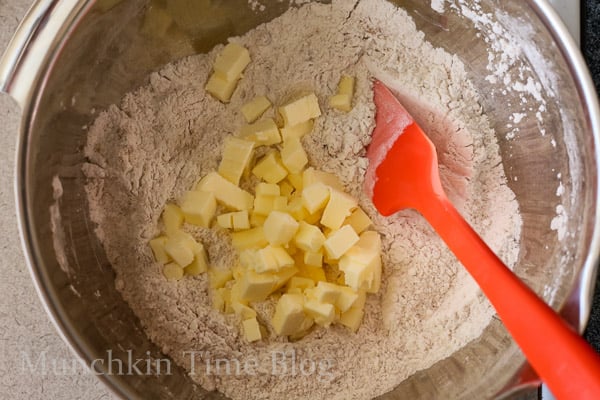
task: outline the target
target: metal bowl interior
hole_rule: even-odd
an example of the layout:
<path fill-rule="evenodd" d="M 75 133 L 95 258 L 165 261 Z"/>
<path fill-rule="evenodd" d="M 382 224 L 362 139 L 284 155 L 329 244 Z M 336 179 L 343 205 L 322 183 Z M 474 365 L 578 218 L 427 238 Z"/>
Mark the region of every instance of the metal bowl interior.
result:
<path fill-rule="evenodd" d="M 85 361 L 107 358 L 107 350 L 125 361 L 128 355 L 119 349 L 133 349 L 133 358 L 145 357 L 146 351 L 161 358 L 160 350 L 146 338 L 138 320 L 114 288 L 114 273 L 96 236 L 88 214 L 81 168 L 86 131 L 81 128 L 93 122 L 94 112 L 119 101 L 123 94 L 144 83 L 148 73 L 168 62 L 187 55 L 206 51 L 229 36 L 241 34 L 285 12 L 289 2 L 267 1 L 265 11 L 251 11 L 247 0 L 215 1 L 228 18 L 208 29 L 173 30 L 166 38 L 158 39 L 142 34 L 140 30 L 147 2 L 139 1 L 81 1 L 48 54 L 24 117 L 20 141 L 17 184 L 22 230 L 34 277 L 44 301 L 64 337 Z M 420 0 L 394 0 L 397 5 L 406 9 L 432 44 L 457 55 L 464 62 L 497 135 L 509 184 L 518 199 L 523 219 L 520 256 L 515 271 L 577 328 L 585 322 L 597 248 L 597 105 L 589 98 L 589 85 L 567 42 L 559 41 L 565 30 L 553 31 L 554 17 L 548 17 L 548 5 L 541 1 L 519 1 L 465 0 L 466 9 L 449 7 L 441 14 L 433 11 L 428 3 Z M 497 319 L 492 322 L 480 337 L 450 357 L 409 378 L 381 399 L 430 398 L 490 398 L 527 381 L 523 357 Z M 542 120 L 536 117 L 537 108 L 524 110 L 517 135 L 506 124 L 513 116 L 520 92 L 504 93 L 505 83 L 489 81 L 490 52 L 502 56 L 509 48 L 492 48 L 487 38 L 493 34 L 492 24 L 521 47 L 509 68 L 529 67 L 528 77 L 539 85 L 539 93 L 547 109 Z M 100 377 L 123 398 L 216 399 L 225 397 L 196 387 L 183 370 L 175 369 L 172 375 L 132 376 L 107 375 Z M 465 10 L 476 4 L 480 14 L 488 14 L 491 22 L 474 21 Z M 64 236 L 65 251 L 57 255 L 52 238 L 52 230 Z M 51 226 L 51 213 L 61 213 L 61 226 Z M 63 186 L 59 197 L 52 183 L 56 176 Z M 530 97 L 530 104 L 540 104 L 540 98 Z M 556 220 L 559 205 L 564 218 Z M 561 232 L 553 228 L 561 221 Z M 560 180 L 563 189 L 556 195 Z"/>

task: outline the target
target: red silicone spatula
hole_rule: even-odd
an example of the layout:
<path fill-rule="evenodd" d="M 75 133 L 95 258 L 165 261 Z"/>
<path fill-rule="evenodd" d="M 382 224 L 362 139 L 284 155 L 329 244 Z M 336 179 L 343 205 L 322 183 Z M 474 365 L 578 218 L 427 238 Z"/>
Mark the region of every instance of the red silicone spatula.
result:
<path fill-rule="evenodd" d="M 382 215 L 388 216 L 406 208 L 416 209 L 424 216 L 470 273 L 495 308 L 502 321 L 522 350 L 532 366 L 559 400 L 600 400 L 600 357 L 588 344 L 530 289 L 511 272 L 461 216 L 449 201 L 441 185 L 438 168 L 438 161 L 435 147 L 389 89 L 378 81 L 374 82 L 374 101 L 377 109 L 376 124 L 367 153 L 370 162 L 366 179 L 366 189 L 372 197 L 375 205 Z"/>

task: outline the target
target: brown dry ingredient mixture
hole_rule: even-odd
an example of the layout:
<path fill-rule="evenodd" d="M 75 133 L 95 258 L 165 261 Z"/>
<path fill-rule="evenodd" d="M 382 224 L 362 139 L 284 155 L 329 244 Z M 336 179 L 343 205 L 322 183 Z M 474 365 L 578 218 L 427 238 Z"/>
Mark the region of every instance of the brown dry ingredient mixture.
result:
<path fill-rule="evenodd" d="M 90 129 L 86 153 L 90 163 L 85 167 L 91 218 L 97 223 L 97 233 L 116 272 L 116 286 L 141 321 L 149 337 L 207 389 L 218 389 L 234 399 L 367 399 L 387 392 L 408 376 L 448 356 L 480 335 L 495 313 L 470 278 L 423 219 L 413 211 L 405 211 L 389 218 L 379 217 L 361 188 L 366 167 L 365 150 L 373 127 L 372 78 L 377 77 L 394 88 L 439 149 L 443 182 L 452 200 L 496 252 L 511 266 L 516 261 L 521 223 L 514 195 L 507 186 L 496 141 L 459 59 L 425 42 L 406 13 L 383 0 L 367 0 L 358 2 L 334 1 L 332 5 L 310 4 L 287 12 L 283 16 L 240 37 L 230 39 L 247 47 L 253 58 L 229 105 L 222 104 L 206 94 L 203 88 L 220 45 L 208 54 L 193 56 L 167 66 L 150 76 L 150 84 L 125 96 L 121 104 L 108 107 Z M 266 95 L 276 102 L 301 89 L 310 89 L 319 95 L 324 115 L 318 119 L 313 133 L 303 140 L 313 166 L 336 174 L 374 220 L 383 240 L 384 281 L 379 295 L 369 297 L 363 323 L 356 335 L 341 326 L 315 330 L 297 343 L 274 337 L 251 344 L 244 342 L 234 316 L 224 315 L 211 308 L 206 275 L 168 283 L 148 248 L 148 241 L 159 232 L 158 220 L 165 204 L 181 196 L 204 174 L 217 168 L 224 136 L 237 133 L 243 122 L 239 107 L 257 95 Z M 206 245 L 212 266 L 231 267 L 237 258 L 224 231 L 195 228 L 191 232 Z M 342 74 L 357 76 L 357 89 L 352 112 L 344 115 L 326 106 Z M 231 360 L 231 374 L 215 368 L 215 359 Z M 273 303 L 258 304 L 259 316 L 272 315 Z"/>

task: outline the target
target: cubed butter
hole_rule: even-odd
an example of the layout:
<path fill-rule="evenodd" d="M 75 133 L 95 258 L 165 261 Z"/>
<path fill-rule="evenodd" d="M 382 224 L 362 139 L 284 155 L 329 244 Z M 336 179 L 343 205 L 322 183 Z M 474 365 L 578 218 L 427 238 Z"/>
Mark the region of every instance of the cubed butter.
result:
<path fill-rule="evenodd" d="M 350 76 L 346 75 L 343 75 L 340 79 L 338 86 L 338 93 L 341 94 L 348 94 L 352 96 L 354 95 L 355 87 L 355 77 Z"/>
<path fill-rule="evenodd" d="M 278 128 L 275 122 L 272 118 L 265 118 L 267 119 L 260 120 L 252 124 L 246 125 L 241 128 L 240 134 L 243 138 L 260 146 L 268 146 L 280 143 L 281 141 L 281 136 Z"/>
<path fill-rule="evenodd" d="M 373 293 L 379 290 L 381 277 L 381 240 L 378 232 L 368 231 L 361 234 L 360 239 L 340 260 L 339 267 L 344 273 L 346 285 L 357 291 L 365 287 L 369 293 Z"/>
<path fill-rule="evenodd" d="M 346 219 L 358 205 L 357 200 L 347 194 L 334 189 L 330 189 L 330 194 L 329 199 L 322 216 L 320 223 L 324 226 L 333 230 L 336 230 L 340 228 Z"/>
<path fill-rule="evenodd" d="M 268 216 L 264 224 L 264 233 L 267 240 L 272 245 L 284 245 L 291 241 L 298 230 L 299 224 L 290 214 L 279 211 L 272 211 Z"/>
<path fill-rule="evenodd" d="M 248 211 L 244 210 L 243 211 L 233 212 L 220 215 L 217 218 L 217 223 L 222 227 L 226 229 L 232 229 L 236 231 L 250 229 L 250 224 Z"/>
<path fill-rule="evenodd" d="M 266 96 L 257 96 L 249 102 L 245 104 L 241 107 L 241 111 L 247 123 L 253 123 L 259 118 L 270 108 L 272 104 Z"/>
<path fill-rule="evenodd" d="M 202 179 L 197 185 L 196 190 L 198 190 L 213 193 L 217 201 L 227 207 L 238 211 L 245 210 L 251 210 L 254 202 L 254 197 L 249 193 L 241 189 L 221 176 L 216 172 L 211 172 Z"/>
<path fill-rule="evenodd" d="M 326 303 L 322 303 L 316 300 L 308 298 L 304 302 L 304 310 L 307 315 L 314 319 L 317 324 L 322 326 L 327 327 L 334 321 L 335 317 L 335 309 L 333 305 Z"/>
<path fill-rule="evenodd" d="M 325 207 L 329 199 L 330 191 L 328 187 L 321 183 L 317 182 L 312 184 L 309 186 L 305 186 L 302 192 L 302 196 L 303 204 L 309 214 L 313 214 Z"/>
<path fill-rule="evenodd" d="M 325 282 L 327 280 L 324 269 L 320 267 L 316 267 L 307 265 L 302 263 L 301 265 L 298 265 L 298 276 L 310 279 L 316 282 L 320 282 L 321 281 Z"/>
<path fill-rule="evenodd" d="M 367 214 L 359 207 L 352 212 L 352 214 L 344 221 L 344 225 L 348 225 L 352 226 L 356 233 L 360 235 L 363 232 L 373 224 L 371 220 Z"/>
<path fill-rule="evenodd" d="M 354 306 L 359 297 L 359 294 L 351 288 L 346 286 L 336 285 L 338 290 L 339 294 L 334 305 L 339 311 L 343 313 L 347 311 Z"/>
<path fill-rule="evenodd" d="M 331 188 L 341 192 L 346 191 L 343 185 L 336 175 L 322 171 L 310 167 L 305 170 L 302 175 L 303 187 L 307 187 L 315 183 L 319 182 Z"/>
<path fill-rule="evenodd" d="M 184 268 L 184 274 L 191 276 L 197 276 L 208 271 L 208 258 L 204 247 L 203 250 L 195 253 L 194 258 L 191 264 L 190 264 Z"/>
<path fill-rule="evenodd" d="M 304 255 L 304 263 L 307 265 L 317 267 L 322 267 L 323 265 L 323 253 L 321 252 L 305 252 Z"/>
<path fill-rule="evenodd" d="M 250 55 L 247 49 L 240 45 L 235 43 L 228 43 L 223 49 L 216 58 L 214 65 L 214 70 L 217 75 L 226 81 L 234 81 L 239 79 L 242 73 L 251 60 Z"/>
<path fill-rule="evenodd" d="M 254 318 L 247 319 L 242 322 L 242 326 L 244 334 L 245 339 L 249 342 L 253 342 L 258 341 L 262 339 L 261 329 L 256 317 L 252 317 Z"/>
<path fill-rule="evenodd" d="M 295 189 L 290 183 L 285 180 L 279 183 L 279 184 L 281 196 L 288 197 L 288 199 L 292 195 L 295 190 Z"/>
<path fill-rule="evenodd" d="M 325 242 L 326 238 L 319 228 L 313 225 L 300 221 L 299 228 L 294 239 L 296 246 L 306 252 L 318 253 L 321 248 Z"/>
<path fill-rule="evenodd" d="M 167 204 L 164 209 L 162 215 L 162 219 L 165 230 L 168 236 L 171 233 L 179 230 L 183 224 L 184 218 L 183 212 L 181 210 L 177 205 L 173 204 Z"/>
<path fill-rule="evenodd" d="M 324 247 L 326 252 L 329 257 L 335 260 L 341 257 L 353 246 L 359 241 L 359 237 L 350 225 L 346 225 L 334 232 L 324 241 Z"/>
<path fill-rule="evenodd" d="M 171 260 L 170 256 L 166 252 L 164 247 L 168 239 L 166 236 L 161 236 L 150 240 L 149 245 L 153 253 L 154 257 L 156 261 L 162 264 L 168 264 Z"/>
<path fill-rule="evenodd" d="M 213 73 L 208 80 L 204 89 L 218 100 L 224 103 L 228 103 L 230 100 L 237 86 L 238 78 L 231 81 L 227 81 L 221 76 L 216 73 Z"/>
<path fill-rule="evenodd" d="M 181 239 L 179 235 L 175 237 L 169 237 L 165 244 L 164 248 L 166 252 L 171 258 L 176 263 L 181 267 L 185 267 L 189 265 L 193 262 L 194 258 L 194 250 L 188 245 L 186 241 Z"/>
<path fill-rule="evenodd" d="M 175 263 L 170 263 L 163 266 L 163 274 L 167 280 L 180 280 L 184 275 L 184 269 L 179 265 Z"/>
<path fill-rule="evenodd" d="M 352 110 L 352 96 L 347 94 L 337 94 L 330 97 L 329 102 L 330 107 L 344 112 L 348 112 Z"/>
<path fill-rule="evenodd" d="M 250 215 L 250 223 L 251 227 L 261 227 L 263 226 L 266 219 L 266 216 L 263 214 L 261 214 L 254 212 Z"/>
<path fill-rule="evenodd" d="M 269 244 L 265 237 L 263 227 L 257 227 L 247 230 L 243 231 L 235 232 L 231 234 L 232 241 L 232 245 L 239 251 L 246 249 L 261 248 Z"/>
<path fill-rule="evenodd" d="M 258 184 L 257 185 L 255 191 L 256 196 L 257 195 L 272 196 L 280 196 L 281 194 L 279 185 L 262 182 Z"/>
<path fill-rule="evenodd" d="M 281 152 L 281 158 L 282 162 L 286 168 L 290 173 L 299 173 L 303 171 L 305 166 L 308 164 L 308 158 L 306 153 L 299 139 L 290 139 L 284 143 Z"/>
<path fill-rule="evenodd" d="M 241 319 L 243 321 L 248 319 L 255 318 L 257 315 L 256 311 L 250 307 L 244 304 L 237 302 L 233 302 L 232 300 L 231 306 L 234 311 L 235 315 Z"/>
<path fill-rule="evenodd" d="M 268 183 L 276 184 L 282 180 L 286 177 L 288 173 L 286 169 L 282 164 L 279 156 L 276 151 L 272 151 L 261 159 L 252 170 L 252 173 L 259 178 L 262 179 Z"/>
<path fill-rule="evenodd" d="M 360 326 L 363 319 L 364 313 L 364 309 L 355 308 L 351 308 L 340 316 L 339 323 L 349 328 L 352 332 L 356 332 Z"/>
<path fill-rule="evenodd" d="M 249 165 L 252 158 L 254 147 L 254 142 L 229 136 L 225 139 L 222 155 L 222 159 L 218 168 L 218 173 L 226 179 L 235 185 L 239 185 L 240 178 Z"/>
<path fill-rule="evenodd" d="M 302 123 L 292 126 L 285 126 L 279 130 L 284 143 L 292 139 L 300 139 L 307 134 L 311 133 L 313 129 L 314 125 L 314 120 L 309 120 Z"/>
<path fill-rule="evenodd" d="M 315 287 L 315 282 L 311 279 L 303 277 L 298 276 L 294 276 L 288 281 L 287 286 L 287 290 L 288 292 L 293 289 L 299 289 L 301 293 L 307 289 L 310 289 Z"/>
<path fill-rule="evenodd" d="M 301 191 L 303 188 L 303 175 L 301 174 L 288 174 L 287 179 L 291 184 L 297 191 Z"/>
<path fill-rule="evenodd" d="M 254 269 L 257 273 L 274 273 L 286 267 L 294 266 L 294 260 L 282 247 L 270 245 L 258 250 L 245 250 L 240 256 L 240 263 L 248 268 Z"/>
<path fill-rule="evenodd" d="M 303 221 L 309 214 L 305 207 L 304 207 L 302 198 L 299 196 L 293 196 L 288 205 L 286 211 L 291 215 L 298 221 Z"/>
<path fill-rule="evenodd" d="M 312 93 L 279 108 L 279 111 L 284 121 L 284 125 L 289 127 L 297 125 L 320 116 L 321 112 L 316 95 Z"/>
<path fill-rule="evenodd" d="M 233 279 L 232 269 L 223 269 L 210 267 L 208 271 L 209 283 L 211 288 L 216 289 L 224 287 L 226 283 Z"/>
<path fill-rule="evenodd" d="M 251 269 L 246 269 L 241 278 L 237 283 L 239 284 L 239 295 L 241 300 L 250 301 L 264 301 L 272 292 L 278 281 L 277 276 L 268 273 L 260 274 Z"/>
<path fill-rule="evenodd" d="M 278 335 L 285 336 L 295 334 L 301 330 L 305 317 L 303 302 L 304 304 L 303 296 L 298 294 L 283 294 L 279 300 L 276 306 L 275 312 L 272 319 L 272 324 L 275 331 Z"/>
<path fill-rule="evenodd" d="M 204 227 L 210 227 L 210 224 L 215 214 L 217 205 L 215 196 L 212 192 L 198 191 L 189 191 L 184 195 L 180 205 L 185 219 L 186 223 Z"/>

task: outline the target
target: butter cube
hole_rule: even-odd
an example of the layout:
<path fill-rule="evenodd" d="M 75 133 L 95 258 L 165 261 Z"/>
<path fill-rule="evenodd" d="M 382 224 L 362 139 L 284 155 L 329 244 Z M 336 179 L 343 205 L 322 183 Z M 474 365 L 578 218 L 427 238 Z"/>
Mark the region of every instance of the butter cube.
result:
<path fill-rule="evenodd" d="M 214 65 L 214 70 L 216 75 L 229 82 L 234 81 L 240 78 L 242 73 L 251 60 L 248 50 L 238 44 L 232 43 L 228 43 L 216 58 Z"/>
<path fill-rule="evenodd" d="M 344 112 L 348 112 L 352 110 L 352 96 L 347 94 L 337 94 L 330 97 L 329 102 L 330 107 Z"/>
<path fill-rule="evenodd" d="M 298 276 L 310 279 L 316 282 L 320 282 L 321 281 L 325 282 L 327 280 L 324 269 L 320 267 L 316 267 L 303 264 L 299 265 L 297 263 L 298 267 Z"/>
<path fill-rule="evenodd" d="M 262 182 L 256 186 L 255 192 L 258 197 L 258 195 L 271 196 L 279 196 L 281 195 L 280 188 L 277 184 L 273 184 Z"/>
<path fill-rule="evenodd" d="M 349 328 L 352 332 L 356 332 L 360 326 L 363 319 L 364 313 L 364 309 L 355 308 L 351 308 L 341 315 L 339 321 L 341 324 Z"/>
<path fill-rule="evenodd" d="M 299 271 L 297 267 L 293 266 L 294 267 L 290 267 L 284 268 L 279 271 L 274 273 L 276 280 L 275 285 L 272 291 L 273 292 L 281 288 L 287 284 L 291 278 L 297 275 Z"/>
<path fill-rule="evenodd" d="M 180 280 L 184 275 L 184 269 L 179 265 L 175 263 L 170 263 L 163 266 L 163 274 L 167 280 L 173 281 L 174 280 Z"/>
<path fill-rule="evenodd" d="M 240 318 L 243 321 L 248 319 L 255 318 L 257 315 L 256 311 L 250 307 L 244 304 L 237 302 L 233 302 L 232 300 L 231 306 L 236 316 Z"/>
<path fill-rule="evenodd" d="M 340 259 L 339 267 L 344 273 L 346 285 L 357 291 L 365 287 L 369 293 L 374 293 L 379 290 L 381 277 L 381 240 L 378 233 L 371 231 L 362 233 L 359 241 Z"/>
<path fill-rule="evenodd" d="M 300 197 L 293 196 L 289 203 L 286 211 L 291 215 L 298 221 L 302 221 L 309 216 L 308 211 L 304 207 L 302 198 Z"/>
<path fill-rule="evenodd" d="M 359 298 L 359 294 L 349 287 L 345 286 L 337 285 L 337 289 L 339 293 L 339 295 L 335 303 L 335 307 L 343 313 L 347 311 L 354 306 Z"/>
<path fill-rule="evenodd" d="M 287 179 L 290 183 L 297 191 L 301 191 L 303 188 L 303 175 L 301 174 L 288 174 Z"/>
<path fill-rule="evenodd" d="M 290 127 L 303 123 L 311 119 L 319 117 L 321 115 L 321 111 L 319 107 L 318 100 L 315 94 L 312 93 L 293 102 L 279 108 L 279 111 L 284 121 L 284 125 Z"/>
<path fill-rule="evenodd" d="M 218 100 L 224 103 L 228 103 L 231 98 L 233 93 L 237 87 L 238 79 L 228 81 L 216 73 L 212 73 L 204 89 Z"/>
<path fill-rule="evenodd" d="M 265 96 L 257 96 L 249 102 L 245 104 L 241 107 L 241 112 L 248 123 L 252 123 L 262 116 L 272 105 L 268 98 Z"/>
<path fill-rule="evenodd" d="M 181 239 L 178 235 L 177 237 L 170 237 L 166 242 L 164 248 L 166 252 L 179 266 L 184 267 L 188 266 L 193 262 L 194 258 L 194 250 L 185 242 L 187 241 Z"/>
<path fill-rule="evenodd" d="M 303 204 L 309 214 L 313 214 L 325 207 L 329 199 L 330 191 L 328 187 L 321 183 L 317 182 L 312 184 L 309 186 L 305 186 L 302 192 L 302 196 Z"/>
<path fill-rule="evenodd" d="M 238 211 L 245 210 L 251 210 L 254 202 L 254 197 L 249 193 L 241 189 L 215 172 L 211 172 L 202 179 L 197 185 L 196 190 L 213 193 L 217 201 L 227 207 Z"/>
<path fill-rule="evenodd" d="M 264 301 L 272 292 L 278 281 L 277 276 L 267 273 L 261 274 L 251 269 L 246 269 L 239 282 L 239 295 L 242 300 L 249 301 Z"/>
<path fill-rule="evenodd" d="M 319 281 L 315 288 L 309 292 L 307 292 L 307 296 L 321 303 L 327 303 L 335 305 L 337 300 L 340 295 L 340 286 L 329 282 Z"/>
<path fill-rule="evenodd" d="M 248 166 L 252 158 L 254 147 L 254 143 L 250 141 L 228 136 L 225 140 L 223 150 L 222 159 L 218 168 L 218 173 L 236 186 L 238 185 L 241 177 Z"/>
<path fill-rule="evenodd" d="M 168 239 L 166 236 L 161 236 L 150 240 L 149 245 L 153 253 L 154 257 L 156 261 L 162 264 L 168 264 L 171 260 L 170 256 L 165 251 L 164 247 Z"/>
<path fill-rule="evenodd" d="M 328 237 L 324 243 L 324 247 L 326 252 L 329 257 L 335 260 L 341 257 L 355 244 L 359 241 L 359 237 L 349 225 L 346 225 L 334 232 Z"/>
<path fill-rule="evenodd" d="M 306 252 L 317 253 L 321 248 L 325 242 L 326 238 L 318 227 L 309 224 L 302 221 L 300 222 L 298 231 L 294 239 L 296 246 Z"/>
<path fill-rule="evenodd" d="M 309 120 L 302 123 L 292 126 L 285 126 L 279 130 L 284 143 L 292 139 L 301 139 L 303 136 L 312 132 L 314 125 L 314 120 Z"/>
<path fill-rule="evenodd" d="M 269 244 L 265 237 L 263 227 L 257 227 L 248 230 L 237 232 L 231 234 L 232 241 L 232 245 L 239 251 L 247 249 L 257 248 L 261 248 Z"/>
<path fill-rule="evenodd" d="M 281 196 L 289 198 L 293 193 L 295 190 L 293 186 L 288 182 L 284 180 L 285 181 L 280 182 L 279 184 Z"/>
<path fill-rule="evenodd" d="M 287 211 L 288 201 L 288 199 L 284 196 L 276 196 L 273 200 L 273 211 L 279 211 L 283 212 Z"/>
<path fill-rule="evenodd" d="M 261 145 L 268 146 L 280 143 L 281 141 L 281 136 L 278 128 L 275 122 L 272 118 L 268 118 L 255 122 L 254 124 L 246 125 L 241 128 L 240 135 L 245 139 L 253 142 L 257 145 Z"/>
<path fill-rule="evenodd" d="M 208 273 L 209 281 L 211 289 L 216 289 L 224 287 L 226 283 L 233 279 L 232 269 L 225 269 L 209 268 Z"/>
<path fill-rule="evenodd" d="M 336 230 L 340 228 L 346 219 L 358 205 L 357 200 L 347 194 L 334 189 L 330 189 L 330 195 L 329 200 L 320 221 L 322 225 L 331 229 Z"/>
<path fill-rule="evenodd" d="M 242 326 L 245 338 L 249 342 L 254 342 L 262 339 L 262 335 L 261 333 L 260 326 L 255 316 L 254 318 L 247 319 L 242 322 Z"/>
<path fill-rule="evenodd" d="M 184 270 L 185 274 L 191 276 L 197 276 L 205 272 L 207 272 L 208 268 L 208 261 L 206 252 L 203 246 L 202 251 L 196 252 L 195 253 L 194 259 L 191 264 L 185 267 Z"/>
<path fill-rule="evenodd" d="M 211 221 L 215 214 L 217 205 L 215 197 L 213 193 L 201 191 L 189 191 L 184 196 L 181 203 L 181 209 L 187 223 L 209 228 Z"/>
<path fill-rule="evenodd" d="M 173 204 L 167 204 L 164 209 L 162 214 L 162 218 L 163 224 L 165 228 L 165 232 L 169 235 L 170 233 L 178 231 L 181 227 L 183 223 L 184 217 L 183 213 L 177 205 Z"/>
<path fill-rule="evenodd" d="M 338 85 L 338 93 L 330 98 L 330 106 L 337 109 L 341 111 L 347 112 L 351 111 L 352 107 L 352 99 L 354 95 L 355 81 L 355 77 L 346 76 L 342 76 Z"/>
<path fill-rule="evenodd" d="M 234 212 L 223 214 L 217 217 L 217 223 L 222 227 L 226 229 L 232 229 L 236 231 L 250 229 L 249 215 L 247 209 L 242 211 Z"/>
<path fill-rule="evenodd" d="M 294 265 L 294 261 L 290 255 L 282 247 L 276 246 L 266 246 L 265 248 L 253 251 L 251 250 L 244 251 L 240 256 L 240 260 L 241 264 L 254 270 L 259 273 L 276 272 L 283 268 L 292 266 Z"/>
<path fill-rule="evenodd" d="M 340 192 L 345 192 L 345 189 L 343 185 L 336 175 L 315 169 L 311 167 L 305 170 L 302 175 L 303 182 L 303 186 L 307 187 L 315 183 L 319 182 L 331 188 Z"/>
<path fill-rule="evenodd" d="M 298 222 L 290 215 L 286 213 L 278 211 L 272 211 L 268 216 L 264 224 L 264 228 L 265 238 L 273 245 L 285 245 L 292 239 L 298 230 L 299 226 Z"/>
<path fill-rule="evenodd" d="M 263 226 L 267 216 L 254 212 L 250 215 L 250 223 L 251 227 L 261 227 Z"/>
<path fill-rule="evenodd" d="M 290 173 L 298 173 L 302 172 L 304 168 L 308 163 L 308 158 L 306 153 L 299 139 L 290 139 L 286 142 L 285 142 L 281 150 L 281 159 L 284 165 Z"/>
<path fill-rule="evenodd" d="M 296 294 L 284 294 L 278 301 L 272 321 L 273 328 L 278 335 L 286 336 L 294 334 L 300 331 L 303 325 L 305 318 L 303 303 L 304 303 L 303 296 Z"/>
<path fill-rule="evenodd" d="M 334 321 L 336 315 L 334 306 L 332 304 L 324 303 L 319 302 L 313 299 L 306 299 L 304 302 L 304 310 L 307 315 L 314 319 L 317 324 L 322 326 L 327 327 Z"/>
<path fill-rule="evenodd" d="M 288 292 L 293 289 L 297 289 L 301 292 L 305 291 L 307 289 L 311 289 L 315 287 L 315 283 L 312 279 L 296 276 L 294 276 L 288 281 L 287 286 L 287 292 Z"/>
<path fill-rule="evenodd" d="M 317 267 L 322 267 L 323 265 L 323 253 L 321 252 L 305 252 L 304 255 L 304 263 L 307 265 Z"/>
<path fill-rule="evenodd" d="M 226 308 L 226 304 L 230 302 L 230 293 L 229 289 L 224 288 L 220 288 L 215 290 L 212 294 L 212 305 L 214 309 L 221 312 L 225 312 Z"/>
<path fill-rule="evenodd" d="M 268 154 L 259 161 L 252 171 L 253 174 L 259 178 L 269 183 L 275 184 L 279 182 L 285 178 L 288 173 L 284 166 L 281 163 L 280 157 L 273 151 Z"/>
<path fill-rule="evenodd" d="M 254 200 L 253 214 L 255 214 L 264 216 L 266 220 L 266 218 L 274 208 L 274 203 L 276 196 L 265 195 L 257 194 Z"/>
<path fill-rule="evenodd" d="M 371 220 L 367 214 L 359 207 L 353 211 L 351 215 L 344 221 L 344 225 L 348 225 L 352 226 L 355 231 L 359 235 L 373 224 Z"/>

